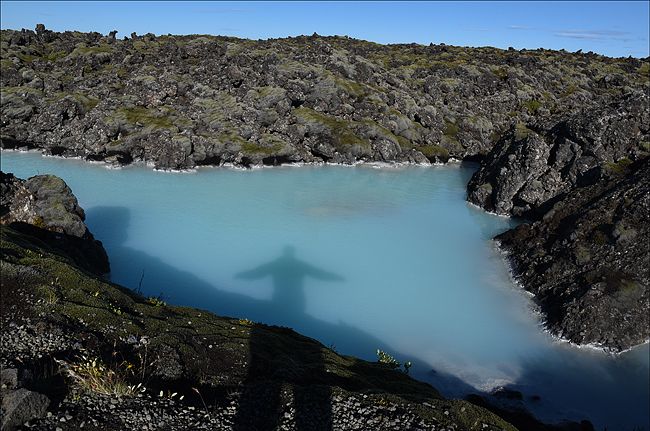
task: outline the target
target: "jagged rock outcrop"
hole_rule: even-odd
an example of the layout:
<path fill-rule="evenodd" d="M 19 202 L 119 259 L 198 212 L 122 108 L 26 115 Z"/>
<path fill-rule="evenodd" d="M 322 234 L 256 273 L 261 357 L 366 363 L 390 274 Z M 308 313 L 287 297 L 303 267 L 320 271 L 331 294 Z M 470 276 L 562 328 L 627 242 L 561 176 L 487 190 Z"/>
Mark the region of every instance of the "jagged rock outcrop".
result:
<path fill-rule="evenodd" d="M 546 317 L 547 325 L 553 332 L 579 344 L 596 344 L 615 350 L 622 350 L 646 341 L 650 336 L 649 294 L 650 276 L 649 254 L 650 240 L 650 164 L 646 158 L 630 165 L 611 165 L 608 171 L 602 174 L 605 178 L 597 183 L 575 189 L 558 200 L 541 219 L 533 223 L 525 223 L 497 237 L 503 249 L 509 254 L 516 276 L 526 289 L 534 293 Z"/>
<path fill-rule="evenodd" d="M 63 180 L 53 175 L 38 175 L 25 180 L 17 178 L 12 174 L 0 171 L 0 224 L 9 225 L 43 239 L 51 239 L 55 241 L 59 249 L 71 254 L 77 258 L 87 270 L 100 274 L 109 272 L 108 258 L 102 244 L 94 238 L 84 223 L 85 215 L 76 198 Z"/>
<path fill-rule="evenodd" d="M 648 261 L 650 238 L 648 201 L 650 194 L 648 179 L 650 118 L 647 97 L 629 95 L 610 107 L 594 110 L 584 110 L 548 128 L 515 125 L 490 152 L 468 184 L 468 200 L 495 213 L 526 217 L 529 222 L 498 237 L 502 246 L 510 255 L 516 275 L 524 288 L 535 294 L 551 331 L 578 344 L 597 344 L 616 351 L 629 348 L 650 339 Z M 627 241 L 628 233 L 636 239 Z"/>
<path fill-rule="evenodd" d="M 646 95 L 628 94 L 613 105 L 596 109 L 583 109 L 553 125 L 536 124 L 527 126 L 521 123 L 513 125 L 489 153 L 468 185 L 468 200 L 498 214 L 529 217 L 541 216 L 555 201 L 571 190 L 601 181 L 603 171 L 613 164 L 623 165 L 646 157 L 650 151 L 650 101 Z"/>
<path fill-rule="evenodd" d="M 11 390 L 6 390 L 2 389 L 2 430 L 12 430 L 30 420 L 41 417 L 45 414 L 50 403 L 50 400 L 45 395 L 22 388 Z"/>

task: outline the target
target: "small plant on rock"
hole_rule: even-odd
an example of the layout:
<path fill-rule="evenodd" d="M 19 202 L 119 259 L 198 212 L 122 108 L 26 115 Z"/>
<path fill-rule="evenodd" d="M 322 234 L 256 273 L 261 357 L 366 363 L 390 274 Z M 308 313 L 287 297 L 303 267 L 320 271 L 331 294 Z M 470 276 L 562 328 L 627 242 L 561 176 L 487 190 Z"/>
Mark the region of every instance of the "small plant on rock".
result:
<path fill-rule="evenodd" d="M 398 361 L 391 355 L 377 348 L 376 355 L 377 353 L 378 362 L 384 364 L 388 365 L 391 369 L 397 369 L 403 366 L 403 373 L 408 374 L 412 364 L 409 360 L 403 363 L 403 364 Z"/>
<path fill-rule="evenodd" d="M 125 362 L 115 367 L 111 368 L 104 364 L 100 359 L 96 358 L 91 359 L 82 355 L 76 363 L 70 363 L 63 361 L 58 361 L 68 376 L 81 388 L 87 391 L 110 396 L 133 396 L 147 389 L 140 384 L 129 385 L 128 378 L 133 374 L 132 369 L 132 365 Z"/>
<path fill-rule="evenodd" d="M 400 367 L 401 365 L 393 356 L 379 349 L 377 349 L 376 354 L 377 354 L 378 362 L 384 364 L 388 365 L 391 368 L 395 369 Z"/>
<path fill-rule="evenodd" d="M 166 304 L 166 302 L 161 298 L 163 297 L 159 296 L 157 297 L 151 297 L 147 298 L 147 303 L 148 303 L 157 307 L 165 306 Z"/>

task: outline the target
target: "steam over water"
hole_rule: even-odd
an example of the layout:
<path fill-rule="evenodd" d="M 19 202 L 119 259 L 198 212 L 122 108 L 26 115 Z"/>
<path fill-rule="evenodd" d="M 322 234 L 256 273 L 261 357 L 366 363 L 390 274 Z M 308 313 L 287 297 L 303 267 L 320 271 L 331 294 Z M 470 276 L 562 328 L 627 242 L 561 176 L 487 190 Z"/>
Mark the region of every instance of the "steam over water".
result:
<path fill-rule="evenodd" d="M 105 244 L 112 265 L 111 280 L 135 289 L 140 283 L 144 295 L 163 295 L 168 303 L 190 305 L 222 314 L 291 327 L 341 352 L 376 361 L 376 349 L 382 349 L 401 361 L 413 361 L 411 376 L 431 382 L 448 396 L 462 396 L 503 386 L 523 392 L 523 403 L 541 418 L 550 421 L 590 419 L 598 429 L 649 429 L 648 344 L 616 357 L 601 352 L 556 341 L 543 331 L 530 297 L 511 282 L 505 263 L 490 238 L 514 225 L 514 221 L 488 214 L 465 203 L 465 186 L 475 168 L 462 166 L 382 168 L 362 167 L 285 167 L 247 171 L 206 168 L 194 173 L 161 173 L 141 166 L 113 170 L 79 161 L 43 157 L 34 153 L 2 152 L 2 169 L 24 178 L 40 173 L 57 174 L 69 184 L 85 211 L 91 232 Z"/>

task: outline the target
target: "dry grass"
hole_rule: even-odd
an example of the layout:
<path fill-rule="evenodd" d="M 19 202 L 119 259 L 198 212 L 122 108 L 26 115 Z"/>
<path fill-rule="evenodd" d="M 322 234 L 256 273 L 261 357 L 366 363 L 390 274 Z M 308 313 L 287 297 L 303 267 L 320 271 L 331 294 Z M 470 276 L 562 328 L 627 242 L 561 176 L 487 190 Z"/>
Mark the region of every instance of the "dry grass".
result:
<path fill-rule="evenodd" d="M 121 363 L 113 368 L 106 366 L 100 359 L 96 358 L 90 359 L 82 355 L 76 363 L 59 362 L 62 366 L 66 373 L 75 383 L 80 388 L 87 391 L 100 394 L 112 396 L 133 396 L 146 390 L 141 383 L 134 385 L 130 385 L 128 378 L 133 375 L 133 365 L 126 362 Z"/>

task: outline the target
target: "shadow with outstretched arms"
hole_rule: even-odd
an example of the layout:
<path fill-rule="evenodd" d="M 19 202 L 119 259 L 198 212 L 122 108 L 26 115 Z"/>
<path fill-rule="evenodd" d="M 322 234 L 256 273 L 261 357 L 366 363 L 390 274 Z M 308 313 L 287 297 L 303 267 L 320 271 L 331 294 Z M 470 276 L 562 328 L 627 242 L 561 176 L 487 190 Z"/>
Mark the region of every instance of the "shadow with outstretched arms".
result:
<path fill-rule="evenodd" d="M 278 258 L 249 270 L 238 273 L 235 278 L 253 280 L 270 277 L 274 286 L 270 306 L 283 316 L 283 320 L 290 322 L 294 326 L 300 326 L 301 321 L 312 319 L 305 312 L 306 304 L 305 291 L 305 279 L 310 278 L 325 281 L 344 281 L 342 276 L 316 267 L 295 257 L 295 247 L 286 245 Z M 301 387 L 296 387 L 293 395 L 297 430 L 331 429 L 331 392 L 328 386 L 322 385 L 306 393 Z M 250 371 L 268 367 L 264 354 L 265 348 L 263 335 L 253 329 L 250 340 L 251 358 Z M 267 405 L 277 407 L 265 410 L 269 418 L 260 418 L 263 423 L 278 423 L 274 416 L 280 413 L 278 408 L 282 402 L 281 386 L 270 386 L 267 391 Z M 319 352 L 314 352 L 311 358 L 311 366 L 314 376 L 326 372 L 324 360 Z M 241 399 L 242 403 L 254 404 L 256 395 L 245 390 Z M 247 418 L 239 417 L 235 423 L 242 425 L 238 429 L 246 429 L 249 425 Z M 257 375 L 249 375 L 248 381 L 257 381 Z"/>
<path fill-rule="evenodd" d="M 306 303 L 304 282 L 306 278 L 311 278 L 324 281 L 344 281 L 343 277 L 337 274 L 320 269 L 295 257 L 295 247 L 286 245 L 278 258 L 252 269 L 238 273 L 234 278 L 252 280 L 271 277 L 273 284 L 273 292 L 271 300 L 271 306 L 278 311 L 283 313 L 286 317 L 299 319 L 305 313 Z"/>

